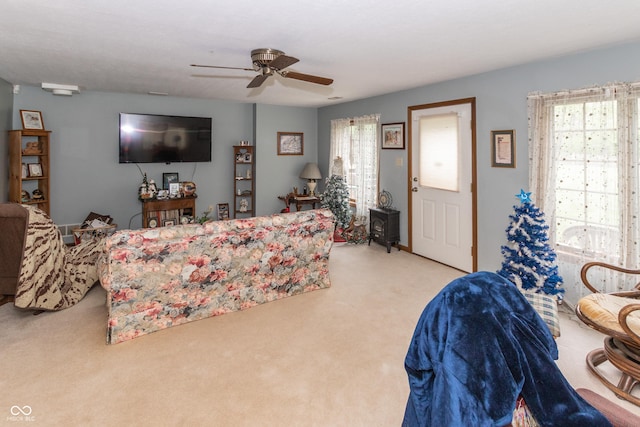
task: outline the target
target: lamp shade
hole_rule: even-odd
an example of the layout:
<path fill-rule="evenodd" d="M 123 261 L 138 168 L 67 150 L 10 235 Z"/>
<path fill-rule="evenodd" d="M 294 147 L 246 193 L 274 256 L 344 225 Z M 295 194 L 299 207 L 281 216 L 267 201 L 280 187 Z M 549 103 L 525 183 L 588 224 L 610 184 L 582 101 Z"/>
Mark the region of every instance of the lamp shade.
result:
<path fill-rule="evenodd" d="M 317 164 L 310 162 L 307 163 L 299 176 L 301 179 L 317 180 L 322 178 L 321 173 Z"/>

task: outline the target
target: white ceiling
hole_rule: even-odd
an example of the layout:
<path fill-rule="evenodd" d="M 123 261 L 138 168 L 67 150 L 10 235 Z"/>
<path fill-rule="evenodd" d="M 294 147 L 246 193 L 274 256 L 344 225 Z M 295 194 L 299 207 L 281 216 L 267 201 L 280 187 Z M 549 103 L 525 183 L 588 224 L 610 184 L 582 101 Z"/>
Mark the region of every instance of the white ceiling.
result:
<path fill-rule="evenodd" d="M 278 105 L 318 107 L 388 93 L 547 58 L 640 40 L 640 1 L 636 0 L 429 0 L 268 0 L 4 0 L 0 5 L 0 77 L 12 84 L 40 86 L 42 82 L 79 85 L 81 90 L 133 93 L 164 92 L 174 96 L 217 99 Z M 191 68 L 192 63 L 251 68 L 250 51 L 256 48 L 275 48 L 301 60 L 289 70 L 335 79 L 330 87 L 274 76 L 257 89 L 245 88 L 255 74 L 248 71 Z"/>

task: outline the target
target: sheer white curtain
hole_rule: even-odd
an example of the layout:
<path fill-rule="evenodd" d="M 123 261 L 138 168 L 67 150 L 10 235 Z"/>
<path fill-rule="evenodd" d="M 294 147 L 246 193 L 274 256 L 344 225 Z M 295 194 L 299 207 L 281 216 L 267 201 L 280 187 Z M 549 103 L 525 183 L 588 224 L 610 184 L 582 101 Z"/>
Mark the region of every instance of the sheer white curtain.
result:
<path fill-rule="evenodd" d="M 549 228 L 549 237 L 558 255 L 559 272 L 563 278 L 566 291 L 565 301 L 572 305 L 582 296 L 589 293 L 580 281 L 580 269 L 588 261 L 601 261 L 628 268 L 640 268 L 640 165 L 639 132 L 640 84 L 612 84 L 602 87 L 546 94 L 531 94 L 528 98 L 530 187 L 535 203 L 545 214 Z M 604 283 L 603 291 L 609 292 L 633 287 L 633 281 L 624 282 L 617 273 L 599 273 L 598 281 Z"/>
<path fill-rule="evenodd" d="M 369 208 L 374 207 L 376 203 L 378 191 L 378 156 L 379 114 L 354 118 L 336 119 L 331 121 L 331 146 L 330 150 L 331 162 L 329 170 L 333 167 L 333 160 L 340 156 L 343 162 L 344 174 L 350 193 L 351 202 L 355 205 L 355 216 L 361 220 L 367 219 L 369 215 Z"/>

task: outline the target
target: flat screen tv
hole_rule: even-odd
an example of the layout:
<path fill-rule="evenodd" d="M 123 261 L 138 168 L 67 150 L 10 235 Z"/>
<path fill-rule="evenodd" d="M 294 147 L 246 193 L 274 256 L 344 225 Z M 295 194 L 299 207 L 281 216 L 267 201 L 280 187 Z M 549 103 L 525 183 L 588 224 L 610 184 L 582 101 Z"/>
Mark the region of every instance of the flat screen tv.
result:
<path fill-rule="evenodd" d="M 124 113 L 120 113 L 119 122 L 119 163 L 162 163 L 185 162 L 211 162 L 212 133 L 212 119 L 205 117 L 193 117 Z"/>

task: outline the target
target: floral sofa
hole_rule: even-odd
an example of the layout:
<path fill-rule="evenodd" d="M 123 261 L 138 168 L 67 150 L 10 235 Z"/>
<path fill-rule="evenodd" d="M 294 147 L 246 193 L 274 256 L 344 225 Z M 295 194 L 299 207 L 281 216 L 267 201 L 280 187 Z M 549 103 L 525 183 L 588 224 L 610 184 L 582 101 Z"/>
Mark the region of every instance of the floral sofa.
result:
<path fill-rule="evenodd" d="M 99 265 L 101 286 L 107 291 L 108 320 L 107 329 L 107 343 L 114 344 L 172 326 L 248 308 L 274 300 L 330 286 L 328 264 L 335 222 L 334 217 L 330 210 L 320 209 L 268 216 L 137 230 L 122 230 L 107 238 Z"/>

